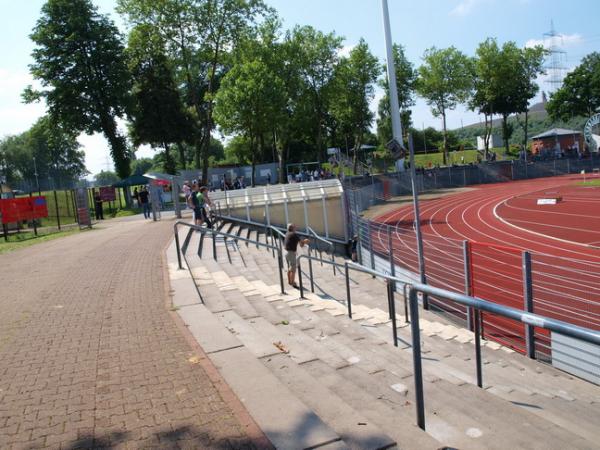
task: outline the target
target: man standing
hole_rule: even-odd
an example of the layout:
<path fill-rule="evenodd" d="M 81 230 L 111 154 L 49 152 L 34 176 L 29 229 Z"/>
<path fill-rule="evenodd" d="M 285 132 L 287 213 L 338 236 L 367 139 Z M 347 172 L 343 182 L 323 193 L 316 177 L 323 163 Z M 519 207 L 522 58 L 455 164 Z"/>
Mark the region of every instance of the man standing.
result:
<path fill-rule="evenodd" d="M 99 192 L 97 191 L 93 195 L 94 199 L 95 213 L 96 220 L 104 220 L 103 213 L 103 203 Z"/>
<path fill-rule="evenodd" d="M 296 232 L 296 226 L 291 222 L 287 227 L 287 232 L 284 241 L 284 245 L 286 253 L 285 256 L 288 267 L 288 283 L 295 288 L 299 288 L 295 281 L 295 276 L 297 265 L 297 247 L 299 243 L 301 247 L 309 244 L 309 239 L 301 239 L 299 235 Z"/>
<path fill-rule="evenodd" d="M 150 212 L 149 193 L 147 189 L 148 188 L 144 186 L 144 188 L 140 191 L 138 195 L 139 197 L 139 202 L 143 209 L 144 217 L 144 218 L 149 219 L 151 215 Z"/>

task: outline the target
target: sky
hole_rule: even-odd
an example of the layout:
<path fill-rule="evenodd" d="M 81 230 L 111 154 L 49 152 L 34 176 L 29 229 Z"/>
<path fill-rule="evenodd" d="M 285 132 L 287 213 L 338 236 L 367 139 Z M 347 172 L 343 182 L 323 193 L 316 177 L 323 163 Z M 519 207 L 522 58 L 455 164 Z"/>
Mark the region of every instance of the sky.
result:
<path fill-rule="evenodd" d="M 514 41 L 520 46 L 550 43 L 543 35 L 548 32 L 552 21 L 559 36 L 557 42 L 566 53 L 561 65 L 571 70 L 578 65 L 585 55 L 600 49 L 600 1 L 595 0 L 388 0 L 393 41 L 403 45 L 408 59 L 416 66 L 421 64 L 424 51 L 433 46 L 440 48 L 454 46 L 472 57 L 478 44 L 489 37 L 497 38 L 499 42 Z M 0 85 L 0 138 L 25 131 L 46 111 L 43 104 L 22 105 L 20 94 L 27 85 L 35 84 L 28 71 L 33 45 L 28 37 L 39 15 L 43 0 L 0 0 Z M 264 0 L 277 10 L 286 29 L 299 25 L 310 25 L 324 32 L 333 32 L 345 38 L 343 52 L 347 52 L 363 37 L 372 51 L 383 63 L 385 54 L 381 0 Z M 108 144 L 101 135 L 82 135 L 79 139 L 86 154 L 86 165 L 91 174 L 113 168 L 108 153 Z M 441 127 L 440 119 L 433 116 L 424 101 L 418 100 L 413 110 L 414 127 Z M 448 128 L 454 128 L 480 121 L 476 114 L 460 107 L 448 113 Z M 93 0 L 102 13 L 108 13 L 120 26 L 122 22 L 114 11 L 115 0 Z M 136 153 L 138 157 L 153 156 L 153 150 L 146 147 Z M 379 89 L 372 104 L 374 111 L 381 94 Z M 541 90 L 548 91 L 551 87 L 541 79 Z"/>

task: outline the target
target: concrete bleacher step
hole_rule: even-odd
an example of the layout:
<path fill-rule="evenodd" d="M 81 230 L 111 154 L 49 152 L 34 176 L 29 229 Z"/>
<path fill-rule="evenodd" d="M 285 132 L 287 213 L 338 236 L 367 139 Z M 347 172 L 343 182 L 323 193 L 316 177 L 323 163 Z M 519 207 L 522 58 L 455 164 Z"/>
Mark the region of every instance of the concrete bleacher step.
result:
<path fill-rule="evenodd" d="M 290 361 L 285 355 L 278 355 L 268 358 L 263 358 L 262 362 L 292 391 L 310 408 L 340 435 L 341 439 L 346 443 L 349 449 L 384 449 L 396 447 L 396 442 L 356 409 L 347 404 L 344 400 L 329 390 L 319 379 L 314 377 L 304 370 L 303 366 Z"/>
<path fill-rule="evenodd" d="M 414 399 L 412 371 L 412 354 L 409 345 L 393 348 L 384 285 L 368 276 L 354 277 L 362 284 L 353 291 L 353 321 L 346 316 L 344 277 L 333 277 L 331 271 L 317 264 L 313 266 L 315 277 L 323 277 L 318 284 L 327 294 L 334 291 L 340 302 L 306 292 L 307 300 L 299 300 L 297 291 L 286 286 L 287 296 L 279 293 L 276 259 L 265 248 L 241 247 L 249 268 L 242 267 L 240 258 L 232 258 L 233 265 L 239 264 L 237 274 L 231 268 L 224 248 L 218 247 L 218 262 L 205 258 L 191 263 L 195 281 L 212 291 L 206 303 L 211 310 L 217 302 L 229 308 L 218 313 L 215 318 L 227 327 L 227 332 L 268 369 L 270 373 L 337 434 L 338 438 L 329 444 L 342 448 L 372 448 L 359 446 L 367 427 L 373 427 L 365 435 L 398 443 L 401 448 L 438 448 L 444 445 L 466 448 L 593 448 L 598 434 L 594 427 L 598 404 L 580 401 L 579 397 L 590 390 L 574 377 L 564 377 L 565 384 L 574 386 L 572 390 L 557 389 L 554 383 L 560 376 L 536 370 L 536 363 L 518 364 L 520 355 L 509 354 L 495 345 L 483 349 L 489 360 L 484 366 L 484 390 L 475 387 L 474 347 L 469 333 L 443 321 L 435 322 L 433 315 L 423 313 L 422 330 L 425 397 L 428 435 L 414 426 Z M 410 344 L 410 328 L 399 328 L 399 338 Z M 329 402 L 342 404 L 343 418 L 335 416 L 335 408 L 329 409 Z M 351 417 L 362 417 L 360 426 L 353 425 Z M 398 427 L 397 417 L 401 418 L 403 425 Z M 535 382 L 535 386 L 527 390 L 527 385 Z M 577 420 L 577 416 L 585 416 L 587 420 Z M 564 418 L 560 408 L 570 416 Z"/>

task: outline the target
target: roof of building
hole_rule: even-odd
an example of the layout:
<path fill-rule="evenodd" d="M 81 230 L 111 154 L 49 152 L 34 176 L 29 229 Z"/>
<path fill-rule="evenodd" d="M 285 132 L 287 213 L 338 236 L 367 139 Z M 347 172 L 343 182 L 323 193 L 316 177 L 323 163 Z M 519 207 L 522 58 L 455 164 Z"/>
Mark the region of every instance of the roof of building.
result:
<path fill-rule="evenodd" d="M 532 139 L 540 139 L 560 136 L 571 135 L 577 135 L 581 134 L 579 131 L 559 128 L 554 128 L 545 132 L 532 137 Z"/>

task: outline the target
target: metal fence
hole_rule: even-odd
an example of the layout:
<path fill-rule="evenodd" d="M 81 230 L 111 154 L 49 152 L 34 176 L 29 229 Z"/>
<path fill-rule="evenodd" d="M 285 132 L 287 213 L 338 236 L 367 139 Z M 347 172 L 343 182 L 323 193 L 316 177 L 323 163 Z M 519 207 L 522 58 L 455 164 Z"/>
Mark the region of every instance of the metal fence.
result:
<path fill-rule="evenodd" d="M 472 295 L 503 305 L 541 314 L 554 319 L 600 331 L 600 263 L 596 260 L 582 256 L 567 258 L 485 243 L 467 243 L 425 231 L 423 235 L 423 249 L 427 283 L 434 287 Z M 416 235 L 412 218 L 391 224 L 366 219 L 360 215 L 366 209 L 405 189 L 410 181 L 408 174 L 400 174 L 396 181 L 390 177 L 373 177 L 359 189 L 356 183 L 346 193 L 351 219 L 352 232 L 359 238 L 359 256 L 362 264 L 382 272 L 400 274 L 412 280 L 418 280 L 419 270 Z M 600 363 L 596 362 L 600 349 L 582 347 L 580 343 L 562 342 L 560 336 L 553 336 L 546 330 L 532 326 L 530 337 L 513 322 L 500 317 L 483 314 L 481 318 L 481 331 L 483 336 L 536 358 L 542 359 L 585 378 L 600 382 Z M 600 160 L 568 160 L 529 164 L 527 170 L 528 175 L 541 175 L 550 170 L 557 175 L 568 169 L 574 172 L 591 169 Z M 430 308 L 473 330 L 473 316 L 464 305 L 433 296 L 429 298 Z M 463 174 L 468 174 L 463 180 L 473 179 L 476 170 L 484 178 L 494 172 L 495 181 L 503 174 L 523 173 L 521 164 L 503 164 L 483 167 L 475 166 L 464 169 Z M 443 188 L 460 172 L 444 169 L 443 178 L 438 171 L 435 180 L 445 179 Z M 423 174 L 419 175 L 422 190 Z"/>

